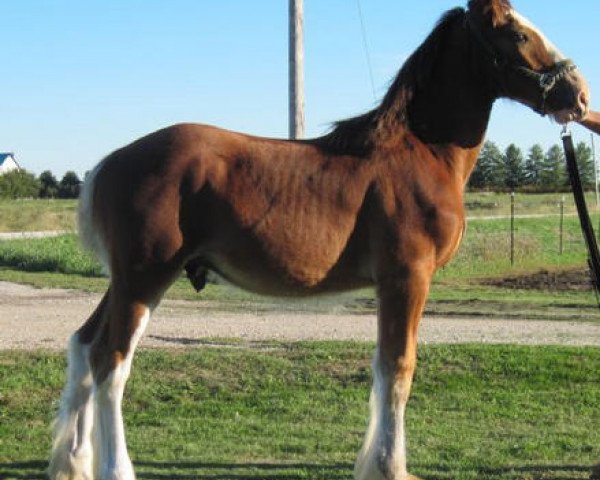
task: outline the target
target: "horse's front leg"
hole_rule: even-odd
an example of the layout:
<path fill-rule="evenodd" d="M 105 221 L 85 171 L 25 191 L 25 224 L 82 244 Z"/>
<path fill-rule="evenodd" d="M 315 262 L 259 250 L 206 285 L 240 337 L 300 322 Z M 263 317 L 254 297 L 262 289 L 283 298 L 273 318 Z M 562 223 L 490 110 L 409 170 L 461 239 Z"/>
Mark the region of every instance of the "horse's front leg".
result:
<path fill-rule="evenodd" d="M 370 401 L 371 415 L 370 422 L 363 445 L 355 465 L 355 480 L 402 480 L 415 479 L 407 471 L 404 417 L 406 404 L 409 397 L 416 362 L 417 330 L 427 296 L 433 269 L 425 266 L 407 269 L 402 275 L 392 278 L 387 278 L 378 284 L 378 295 L 379 303 L 378 344 L 373 363 L 373 385 Z"/>

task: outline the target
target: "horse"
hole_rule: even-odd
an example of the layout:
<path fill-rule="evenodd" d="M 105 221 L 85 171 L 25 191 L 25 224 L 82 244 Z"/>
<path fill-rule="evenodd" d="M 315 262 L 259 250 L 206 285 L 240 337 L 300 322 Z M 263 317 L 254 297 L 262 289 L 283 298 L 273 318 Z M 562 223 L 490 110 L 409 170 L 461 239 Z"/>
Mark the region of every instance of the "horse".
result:
<path fill-rule="evenodd" d="M 455 255 L 466 227 L 462 194 L 483 142 L 493 104 L 498 97 L 512 99 L 560 123 L 584 120 L 589 109 L 589 89 L 574 63 L 562 55 L 533 24 L 515 10 L 509 0 L 470 0 L 466 6 L 448 10 L 401 68 L 378 106 L 365 114 L 337 122 L 328 133 L 317 138 L 290 141 L 256 137 L 199 124 L 178 124 L 152 133 L 106 156 L 89 175 L 80 197 L 79 224 L 83 244 L 97 254 L 111 275 L 108 290 L 91 316 L 71 337 L 68 349 L 67 379 L 55 428 L 49 471 L 50 479 L 130 480 L 136 478 L 126 445 L 121 404 L 134 352 L 152 313 L 168 286 L 185 271 L 196 289 L 204 287 L 207 272 L 214 272 L 237 286 L 261 294 L 297 297 L 374 285 L 378 301 L 378 329 L 370 404 L 370 422 L 353 470 L 356 480 L 376 479 L 397 480 L 416 479 L 407 472 L 404 419 L 416 362 L 418 329 L 433 274 Z"/>

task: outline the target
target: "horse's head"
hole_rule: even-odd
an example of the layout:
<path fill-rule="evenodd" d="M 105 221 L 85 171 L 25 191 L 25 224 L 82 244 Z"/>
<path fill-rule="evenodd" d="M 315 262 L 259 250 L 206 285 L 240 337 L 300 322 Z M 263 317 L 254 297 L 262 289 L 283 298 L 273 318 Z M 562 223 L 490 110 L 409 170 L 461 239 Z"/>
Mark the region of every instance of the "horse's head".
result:
<path fill-rule="evenodd" d="M 587 114 L 589 106 L 589 92 L 587 84 L 573 62 L 563 56 L 559 50 L 529 21 L 514 10 L 509 0 L 469 0 L 466 23 L 473 37 L 489 63 L 500 95 L 511 98 L 527 105 L 542 114 L 549 114 L 559 123 L 581 120 Z"/>

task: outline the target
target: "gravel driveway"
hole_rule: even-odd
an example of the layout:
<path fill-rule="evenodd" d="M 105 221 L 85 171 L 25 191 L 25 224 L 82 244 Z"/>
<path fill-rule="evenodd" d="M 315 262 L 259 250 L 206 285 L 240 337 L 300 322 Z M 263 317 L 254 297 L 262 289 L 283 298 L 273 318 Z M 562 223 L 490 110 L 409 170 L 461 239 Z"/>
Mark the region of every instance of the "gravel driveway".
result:
<path fill-rule="evenodd" d="M 234 337 L 249 341 L 270 340 L 310 340 L 319 339 L 342 340 L 376 340 L 376 318 L 372 315 L 359 315 L 286 312 L 253 312 L 243 313 L 217 312 L 206 303 L 166 300 L 156 311 L 141 343 L 142 347 L 187 347 L 203 344 L 206 337 Z M 70 334 L 86 319 L 100 299 L 100 295 L 59 289 L 39 289 L 0 281 L 0 349 L 25 349 L 42 348 L 55 350 L 64 348 Z M 479 318 L 445 318 L 436 316 L 424 318 L 420 330 L 420 342 L 425 343 L 462 343 L 467 342 L 532 344 L 537 345 L 554 344 L 600 346 L 600 324 L 551 321 L 507 320 Z"/>

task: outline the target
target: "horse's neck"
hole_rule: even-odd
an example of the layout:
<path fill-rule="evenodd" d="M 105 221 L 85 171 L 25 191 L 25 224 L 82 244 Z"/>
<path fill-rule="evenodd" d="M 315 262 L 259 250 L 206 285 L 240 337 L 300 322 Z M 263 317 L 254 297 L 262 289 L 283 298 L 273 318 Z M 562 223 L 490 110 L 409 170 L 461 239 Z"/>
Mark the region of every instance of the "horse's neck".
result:
<path fill-rule="evenodd" d="M 431 93 L 425 92 L 415 97 L 408 108 L 408 123 L 411 130 L 426 144 L 446 144 L 469 149 L 481 144 L 485 135 L 490 116 L 493 100 L 484 98 L 474 91 L 478 86 L 471 84 L 448 81 L 431 86 Z"/>
<path fill-rule="evenodd" d="M 468 88 L 461 91 L 458 84 L 455 89 L 450 89 L 444 94 L 445 86 L 436 87 L 436 94 L 417 100 L 409 111 L 409 127 L 419 140 L 429 146 L 430 150 L 436 152 L 438 158 L 442 159 L 446 165 L 454 169 L 465 186 L 474 168 L 485 138 L 493 101 L 486 102 L 468 95 L 472 92 Z"/>
<path fill-rule="evenodd" d="M 457 51 L 449 52 L 439 60 L 435 73 L 426 88 L 416 91 L 408 106 L 408 125 L 412 132 L 448 163 L 450 162 L 457 170 L 457 174 L 466 182 L 474 167 L 486 133 L 493 103 L 495 99 L 482 77 L 468 64 L 471 54 L 468 44 L 464 39 L 454 39 L 454 44 L 464 46 L 457 47 Z M 458 30 L 454 35 L 464 35 L 464 31 Z"/>

